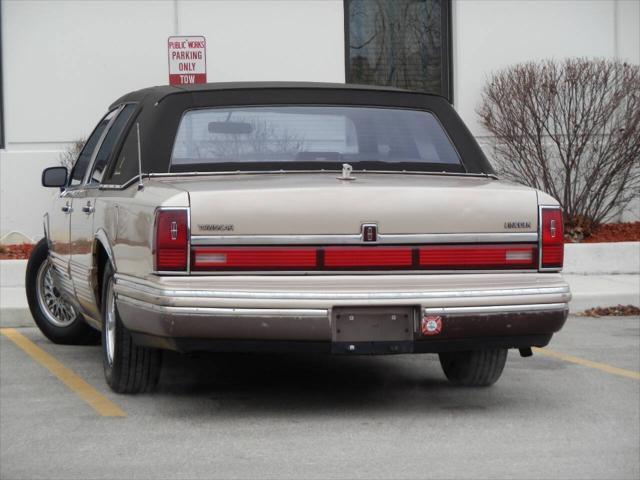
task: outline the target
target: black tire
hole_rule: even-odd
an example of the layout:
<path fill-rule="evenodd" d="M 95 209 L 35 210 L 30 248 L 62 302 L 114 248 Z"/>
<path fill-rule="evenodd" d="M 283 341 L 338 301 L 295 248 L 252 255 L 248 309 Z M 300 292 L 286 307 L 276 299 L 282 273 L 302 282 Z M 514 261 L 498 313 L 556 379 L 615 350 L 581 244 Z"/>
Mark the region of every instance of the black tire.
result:
<path fill-rule="evenodd" d="M 485 349 L 465 352 L 453 352 L 441 353 L 439 356 L 442 368 L 449 381 L 457 385 L 473 387 L 487 387 L 493 385 L 500 377 L 502 373 L 506 362 L 508 349 Z"/>
<path fill-rule="evenodd" d="M 161 370 L 162 354 L 161 350 L 139 346 L 134 343 L 132 336 L 121 321 L 113 295 L 113 267 L 108 263 L 104 272 L 102 287 L 102 351 L 104 372 L 106 381 L 112 390 L 118 393 L 136 394 L 151 391 L 157 384 Z M 114 329 L 111 342 L 109 338 L 109 323 Z"/>
<path fill-rule="evenodd" d="M 25 283 L 28 303 L 33 319 L 40 330 L 48 339 L 57 344 L 84 345 L 94 345 L 100 342 L 100 333 L 86 323 L 81 314 L 72 306 L 68 302 L 64 301 L 55 287 L 48 292 L 49 303 L 45 294 L 47 269 L 50 269 L 48 245 L 46 239 L 42 239 L 34 247 L 27 263 Z M 54 296 L 53 305 L 50 301 Z"/>

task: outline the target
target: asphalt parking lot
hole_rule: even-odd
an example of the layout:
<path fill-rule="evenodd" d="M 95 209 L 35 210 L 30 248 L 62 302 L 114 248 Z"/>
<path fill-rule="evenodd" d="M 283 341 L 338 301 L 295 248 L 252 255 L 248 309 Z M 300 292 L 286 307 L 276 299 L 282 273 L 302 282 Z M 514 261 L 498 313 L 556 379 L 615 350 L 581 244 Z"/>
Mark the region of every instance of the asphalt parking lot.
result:
<path fill-rule="evenodd" d="M 33 478 L 392 478 L 639 478 L 640 466 L 640 318 L 590 318 L 572 317 L 550 346 L 553 352 L 523 359 L 512 350 L 502 379 L 490 389 L 466 389 L 449 386 L 442 374 L 436 356 L 355 357 L 238 355 L 204 355 L 193 358 L 168 353 L 157 393 L 122 397 L 109 391 L 103 379 L 99 347 L 72 347 L 51 345 L 34 327 L 4 332 L 0 337 L 0 475 L 2 479 Z M 34 345 L 51 356 L 35 360 L 9 338 L 26 337 L 25 345 Z M 58 362 L 58 378 L 42 365 L 48 361 Z M 90 405 L 102 397 L 103 415 Z"/>

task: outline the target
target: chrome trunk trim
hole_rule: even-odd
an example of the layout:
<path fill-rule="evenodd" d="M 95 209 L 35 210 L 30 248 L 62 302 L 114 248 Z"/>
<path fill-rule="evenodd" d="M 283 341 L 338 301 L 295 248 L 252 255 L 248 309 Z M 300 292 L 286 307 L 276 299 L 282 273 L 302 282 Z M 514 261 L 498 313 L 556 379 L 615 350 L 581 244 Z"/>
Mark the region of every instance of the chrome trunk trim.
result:
<path fill-rule="evenodd" d="M 362 234 L 339 234 L 337 235 L 191 235 L 191 245 L 325 245 L 364 244 Z M 534 232 L 518 233 L 471 233 L 449 234 L 390 234 L 384 235 L 379 233 L 377 241 L 366 244 L 412 244 L 467 243 L 495 243 L 532 242 L 538 242 L 538 234 Z"/>

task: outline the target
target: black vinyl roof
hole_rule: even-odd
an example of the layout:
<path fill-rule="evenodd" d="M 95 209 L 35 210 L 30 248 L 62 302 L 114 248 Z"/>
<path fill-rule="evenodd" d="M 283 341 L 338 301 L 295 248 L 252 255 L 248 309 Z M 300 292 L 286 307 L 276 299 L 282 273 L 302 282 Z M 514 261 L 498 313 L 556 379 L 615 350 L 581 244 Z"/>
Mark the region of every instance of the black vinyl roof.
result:
<path fill-rule="evenodd" d="M 267 90 L 279 89 L 302 90 L 307 89 L 363 91 L 391 92 L 406 93 L 439 97 L 438 95 L 412 91 L 391 87 L 371 85 L 313 82 L 283 82 L 272 81 L 268 82 L 223 82 L 175 86 L 165 85 L 149 87 L 128 93 L 116 100 L 110 108 L 126 102 L 144 102 L 154 103 L 159 102 L 169 95 L 199 92 L 221 92 L 237 90 Z"/>
<path fill-rule="evenodd" d="M 426 110 L 434 114 L 442 124 L 461 157 L 465 172 L 472 173 L 488 174 L 495 173 L 476 141 L 448 101 L 441 96 L 389 87 L 347 84 L 301 82 L 231 82 L 201 84 L 186 86 L 155 86 L 128 93 L 114 102 L 110 108 L 126 103 L 138 103 L 138 108 L 128 127 L 132 127 L 135 122 L 139 123 L 140 129 L 143 170 L 148 173 L 165 173 L 170 171 L 170 157 L 180 121 L 185 112 L 192 109 L 252 105 L 336 105 L 370 106 Z M 121 141 L 116 150 L 122 147 Z"/>

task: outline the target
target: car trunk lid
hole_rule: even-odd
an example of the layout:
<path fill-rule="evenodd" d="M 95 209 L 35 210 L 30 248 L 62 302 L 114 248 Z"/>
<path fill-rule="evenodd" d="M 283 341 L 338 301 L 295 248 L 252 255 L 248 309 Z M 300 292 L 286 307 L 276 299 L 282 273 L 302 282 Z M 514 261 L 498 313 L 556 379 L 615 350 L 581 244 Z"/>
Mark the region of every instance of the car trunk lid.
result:
<path fill-rule="evenodd" d="M 379 236 L 422 234 L 492 234 L 522 232 L 537 232 L 538 215 L 536 190 L 488 177 L 453 175 L 356 173 L 353 181 L 340 180 L 338 173 L 283 173 L 269 174 L 208 175 L 189 178 L 181 177 L 161 180 L 189 192 L 191 209 L 191 237 L 205 236 L 228 237 L 231 245 L 235 236 L 360 235 L 365 224 L 376 225 Z"/>

